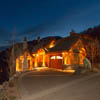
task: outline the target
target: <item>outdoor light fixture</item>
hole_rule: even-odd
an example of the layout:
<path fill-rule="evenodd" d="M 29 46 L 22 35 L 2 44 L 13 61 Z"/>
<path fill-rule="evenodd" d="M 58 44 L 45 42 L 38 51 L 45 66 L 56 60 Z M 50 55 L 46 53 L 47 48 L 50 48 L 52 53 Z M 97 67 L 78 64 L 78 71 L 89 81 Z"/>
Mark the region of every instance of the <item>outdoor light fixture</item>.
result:
<path fill-rule="evenodd" d="M 37 57 L 40 55 L 36 54 Z"/>

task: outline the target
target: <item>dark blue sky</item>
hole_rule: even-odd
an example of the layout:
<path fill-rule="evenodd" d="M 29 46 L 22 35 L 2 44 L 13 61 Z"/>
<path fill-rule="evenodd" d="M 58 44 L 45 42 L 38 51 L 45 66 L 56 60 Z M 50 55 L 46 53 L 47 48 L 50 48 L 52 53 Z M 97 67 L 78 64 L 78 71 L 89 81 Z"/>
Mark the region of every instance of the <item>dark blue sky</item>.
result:
<path fill-rule="evenodd" d="M 77 32 L 80 32 L 90 27 L 92 27 L 96 26 L 100 24 L 100 0 L 0 0 L 0 46 L 8 45 L 12 39 L 19 41 L 23 40 L 23 37 L 26 36 L 29 40 L 36 39 L 37 36 L 41 36 L 41 37 L 53 35 L 66 36 L 68 35 L 71 30 L 72 29 L 73 29 Z"/>

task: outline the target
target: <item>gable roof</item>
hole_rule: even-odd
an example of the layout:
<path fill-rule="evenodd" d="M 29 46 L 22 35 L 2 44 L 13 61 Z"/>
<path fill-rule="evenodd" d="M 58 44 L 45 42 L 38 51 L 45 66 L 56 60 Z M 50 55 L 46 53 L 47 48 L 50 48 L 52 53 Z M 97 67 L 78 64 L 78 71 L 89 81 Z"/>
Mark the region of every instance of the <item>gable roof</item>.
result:
<path fill-rule="evenodd" d="M 80 38 L 79 36 L 72 36 L 74 37 L 68 36 L 70 37 L 67 37 L 57 41 L 54 47 L 49 49 L 48 51 L 51 52 L 55 52 L 68 51 L 72 46 L 72 45 L 76 43 Z"/>
<path fill-rule="evenodd" d="M 36 46 L 35 45 L 32 51 L 33 53 L 36 52 L 41 48 L 43 48 L 45 51 L 46 49 L 45 48 L 48 48 L 48 46 L 54 39 L 54 41 L 58 40 L 54 37 L 47 37 L 49 38 L 45 38 L 41 40 L 40 41 Z"/>

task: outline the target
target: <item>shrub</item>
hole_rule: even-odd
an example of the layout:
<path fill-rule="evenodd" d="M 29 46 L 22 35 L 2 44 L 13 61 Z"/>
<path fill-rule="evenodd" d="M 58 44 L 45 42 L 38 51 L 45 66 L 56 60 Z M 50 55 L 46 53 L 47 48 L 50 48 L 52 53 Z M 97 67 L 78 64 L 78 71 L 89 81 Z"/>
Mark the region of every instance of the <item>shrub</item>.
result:
<path fill-rule="evenodd" d="M 91 62 L 85 57 L 84 61 L 83 61 L 85 69 L 89 69 L 89 71 L 92 67 L 91 66 Z"/>

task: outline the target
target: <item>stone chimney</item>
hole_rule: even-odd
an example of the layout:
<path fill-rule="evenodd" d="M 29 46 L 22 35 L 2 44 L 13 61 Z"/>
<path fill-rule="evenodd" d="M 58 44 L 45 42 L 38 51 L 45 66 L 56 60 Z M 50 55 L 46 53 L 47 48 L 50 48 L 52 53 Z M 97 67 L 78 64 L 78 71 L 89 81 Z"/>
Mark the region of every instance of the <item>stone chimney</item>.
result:
<path fill-rule="evenodd" d="M 23 48 L 24 52 L 27 48 L 27 38 L 25 36 L 24 38 Z"/>
<path fill-rule="evenodd" d="M 40 36 L 37 37 L 37 41 L 39 44 L 40 40 Z"/>
<path fill-rule="evenodd" d="M 75 36 L 75 34 L 76 34 L 74 30 L 72 29 L 71 33 L 70 31 L 70 36 Z"/>

